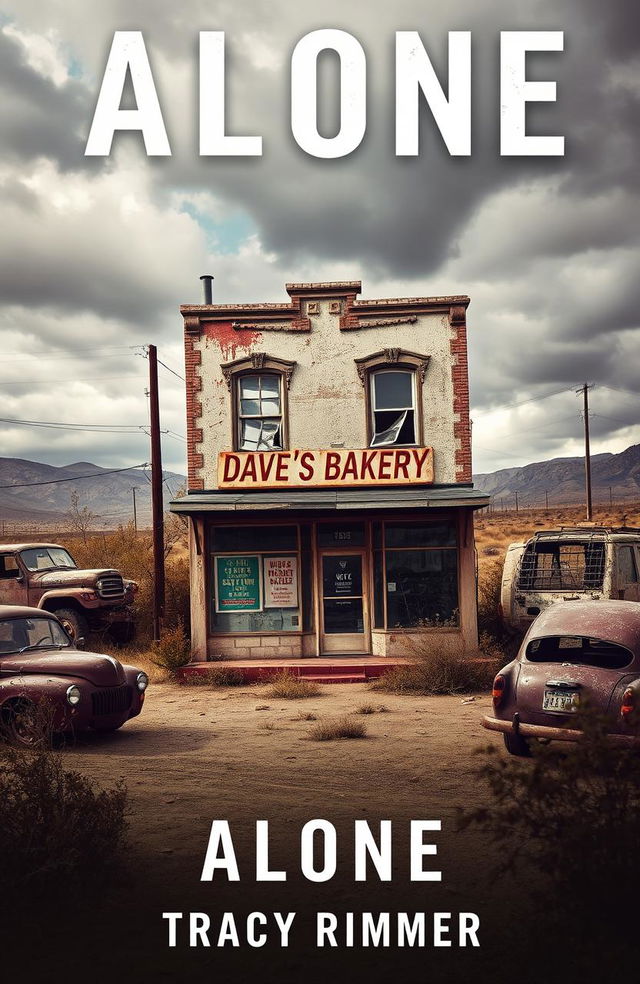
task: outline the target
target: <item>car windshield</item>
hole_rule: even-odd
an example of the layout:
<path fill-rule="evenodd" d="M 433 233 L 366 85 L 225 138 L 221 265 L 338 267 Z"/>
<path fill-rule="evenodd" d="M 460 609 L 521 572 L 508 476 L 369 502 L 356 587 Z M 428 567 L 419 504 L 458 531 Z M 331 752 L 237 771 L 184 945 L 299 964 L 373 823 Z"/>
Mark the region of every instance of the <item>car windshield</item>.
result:
<path fill-rule="evenodd" d="M 0 620 L 0 656 L 29 649 L 37 649 L 50 647 L 61 648 L 71 647 L 71 641 L 57 621 L 53 618 L 41 617 L 36 617 L 30 618 L 16 618 Z"/>
<path fill-rule="evenodd" d="M 76 569 L 77 565 L 66 549 L 59 547 L 39 547 L 22 550 L 20 556 L 27 569 L 32 572 L 62 568 L 65 569 Z"/>
<path fill-rule="evenodd" d="M 527 647 L 526 655 L 527 661 L 538 662 L 566 663 L 612 669 L 620 669 L 629 665 L 633 659 L 632 653 L 624 647 L 605 641 L 592 638 L 568 636 L 555 636 L 532 640 Z"/>

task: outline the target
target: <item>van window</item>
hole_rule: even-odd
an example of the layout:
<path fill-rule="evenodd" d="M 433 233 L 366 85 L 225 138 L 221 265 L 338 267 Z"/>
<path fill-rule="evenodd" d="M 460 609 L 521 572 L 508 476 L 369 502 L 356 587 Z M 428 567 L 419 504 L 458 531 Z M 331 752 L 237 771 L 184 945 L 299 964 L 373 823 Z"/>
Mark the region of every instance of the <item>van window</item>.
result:
<path fill-rule="evenodd" d="M 528 545 L 523 555 L 518 580 L 518 589 L 523 590 L 555 591 L 570 590 L 590 590 L 602 588 L 604 573 L 605 546 L 603 542 L 580 542 L 536 541 Z"/>
<path fill-rule="evenodd" d="M 624 647 L 605 641 L 591 638 L 568 636 L 555 636 L 534 640 L 527 646 L 526 659 L 531 662 L 547 662 L 594 666 L 603 668 L 618 669 L 628 666 L 633 660 L 633 654 Z"/>
<path fill-rule="evenodd" d="M 622 546 L 618 548 L 618 567 L 620 582 L 623 584 L 638 583 L 638 573 L 633 548 L 630 546 Z"/>

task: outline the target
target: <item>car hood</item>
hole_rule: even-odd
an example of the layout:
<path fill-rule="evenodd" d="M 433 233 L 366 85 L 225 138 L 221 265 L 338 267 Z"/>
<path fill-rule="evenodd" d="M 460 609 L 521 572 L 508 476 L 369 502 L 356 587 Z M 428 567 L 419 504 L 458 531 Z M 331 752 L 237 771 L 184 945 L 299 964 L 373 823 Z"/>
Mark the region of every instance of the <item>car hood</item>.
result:
<path fill-rule="evenodd" d="M 50 674 L 56 676 L 83 679 L 97 686 L 112 686 L 124 683 L 126 679 L 123 667 L 118 661 L 109 655 L 76 651 L 41 650 L 6 656 L 1 660 L 0 665 L 3 674 L 27 676 L 35 674 L 43 675 Z"/>
<path fill-rule="evenodd" d="M 119 571 L 112 569 L 89 569 L 83 570 L 75 569 L 61 569 L 43 572 L 35 572 L 30 575 L 30 580 L 32 585 L 36 583 L 47 589 L 59 586 L 69 587 L 95 585 L 98 579 L 105 576 L 121 576 Z"/>

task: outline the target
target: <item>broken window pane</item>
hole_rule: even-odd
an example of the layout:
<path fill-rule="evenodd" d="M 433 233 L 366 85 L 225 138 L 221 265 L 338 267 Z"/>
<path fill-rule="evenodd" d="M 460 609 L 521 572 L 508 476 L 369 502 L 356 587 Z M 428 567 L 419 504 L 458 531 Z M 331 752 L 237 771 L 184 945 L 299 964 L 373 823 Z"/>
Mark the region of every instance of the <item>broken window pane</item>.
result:
<path fill-rule="evenodd" d="M 373 434 L 371 441 L 371 447 L 416 444 L 414 393 L 414 375 L 411 371 L 397 370 L 383 370 L 372 374 L 372 400 Z"/>

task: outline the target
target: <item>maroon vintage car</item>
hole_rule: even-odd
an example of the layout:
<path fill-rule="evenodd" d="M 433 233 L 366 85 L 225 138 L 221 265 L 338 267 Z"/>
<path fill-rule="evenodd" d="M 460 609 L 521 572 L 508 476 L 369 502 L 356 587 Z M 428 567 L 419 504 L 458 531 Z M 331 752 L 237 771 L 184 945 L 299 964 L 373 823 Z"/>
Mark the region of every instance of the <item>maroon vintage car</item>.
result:
<path fill-rule="evenodd" d="M 624 745 L 640 744 L 640 602 L 598 600 L 557 604 L 542 612 L 533 622 L 522 643 L 517 657 L 497 674 L 493 687 L 494 715 L 483 718 L 485 728 L 503 733 L 507 750 L 514 755 L 525 756 L 530 755 L 532 739 L 578 741 L 582 733 L 575 725 L 575 713 L 582 706 L 592 708 L 606 716 L 610 741 Z"/>
<path fill-rule="evenodd" d="M 107 732 L 116 730 L 141 711 L 148 682 L 146 674 L 107 655 L 82 651 L 70 637 L 56 617 L 40 609 L 17 606 L 0 606 L 0 721 L 5 736 L 20 744 L 31 745 L 37 740 L 44 726 L 56 732 L 74 732 L 88 730 Z"/>

